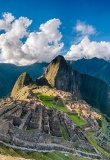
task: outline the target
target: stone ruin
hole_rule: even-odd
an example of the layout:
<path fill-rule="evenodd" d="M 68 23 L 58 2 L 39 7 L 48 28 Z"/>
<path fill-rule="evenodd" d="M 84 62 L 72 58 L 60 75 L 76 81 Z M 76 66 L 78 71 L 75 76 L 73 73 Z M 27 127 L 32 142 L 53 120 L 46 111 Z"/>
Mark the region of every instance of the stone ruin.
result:
<path fill-rule="evenodd" d="M 63 148 L 64 151 L 66 147 L 67 149 L 72 150 L 76 148 L 81 147 L 89 150 L 96 154 L 96 152 L 92 145 L 89 142 L 82 132 L 81 132 L 79 127 L 76 126 L 73 122 L 73 121 L 68 118 L 67 114 L 61 111 L 57 111 L 56 109 L 49 110 L 39 102 L 33 100 L 33 101 L 28 102 L 24 101 L 16 101 L 5 107 L 0 109 L 0 141 L 17 146 L 22 147 L 26 147 L 32 149 L 34 148 L 41 149 L 42 144 L 48 144 L 45 146 L 50 147 L 50 145 L 52 150 L 52 145 L 55 145 L 58 149 L 58 147 Z M 65 140 L 61 127 L 62 123 L 69 138 L 68 140 Z"/>

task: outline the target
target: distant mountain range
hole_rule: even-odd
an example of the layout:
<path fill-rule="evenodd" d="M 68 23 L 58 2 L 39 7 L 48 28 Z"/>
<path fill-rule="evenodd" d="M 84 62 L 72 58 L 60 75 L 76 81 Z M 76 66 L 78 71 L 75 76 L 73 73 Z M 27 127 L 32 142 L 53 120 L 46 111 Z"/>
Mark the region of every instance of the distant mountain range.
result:
<path fill-rule="evenodd" d="M 33 78 L 31 79 L 35 79 L 41 76 L 43 73 L 45 69 L 48 65 L 48 63 L 43 62 L 41 63 L 36 63 L 32 65 L 26 66 L 18 66 L 11 64 L 6 64 L 4 63 L 0 64 L 0 98 L 4 97 L 2 96 L 7 96 L 11 91 L 13 87 L 13 86 L 17 79 L 23 72 L 27 72 Z M 85 74 L 91 75 L 95 77 L 99 78 L 105 81 L 109 84 L 110 84 L 110 63 L 102 59 L 94 58 L 92 59 L 83 59 L 76 61 L 68 61 L 68 62 L 72 67 L 73 69 Z"/>
<path fill-rule="evenodd" d="M 75 61 L 68 61 L 68 62 L 72 67 L 74 69 L 82 73 L 94 76 L 95 77 L 99 78 L 103 80 L 109 84 L 110 84 L 110 62 L 108 62 L 102 59 L 94 58 L 92 59 L 83 59 Z"/>
<path fill-rule="evenodd" d="M 48 64 L 44 62 L 42 63 L 36 63 L 32 65 L 26 66 L 18 66 L 11 64 L 6 64 L 4 63 L 0 64 L 0 98 L 4 97 L 2 96 L 7 96 L 11 91 L 13 87 L 13 86 L 20 74 L 22 74 L 24 72 L 28 72 L 32 78 L 33 79 L 34 79 L 42 75 L 45 69 L 45 66 L 46 68 Z"/>

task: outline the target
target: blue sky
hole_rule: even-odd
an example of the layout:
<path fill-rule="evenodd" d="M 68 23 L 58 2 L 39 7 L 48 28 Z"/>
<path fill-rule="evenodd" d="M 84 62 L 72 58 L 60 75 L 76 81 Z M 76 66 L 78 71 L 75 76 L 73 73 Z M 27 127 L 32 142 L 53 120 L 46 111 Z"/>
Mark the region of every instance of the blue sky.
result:
<path fill-rule="evenodd" d="M 74 45 L 79 44 L 84 38 L 84 42 L 88 42 L 91 46 L 90 42 L 95 41 L 95 46 L 97 46 L 97 42 L 105 41 L 106 42 L 110 42 L 110 1 L 108 0 L 7 0 L 0 0 L 0 15 L 2 20 L 2 18 L 3 13 L 7 13 L 7 12 L 11 13 L 17 19 L 22 16 L 28 18 L 28 19 L 33 21 L 30 26 L 29 24 L 28 30 L 31 32 L 35 31 L 39 31 L 39 26 L 54 18 L 59 19 L 62 24 L 59 27 L 58 31 L 62 33 L 62 37 L 60 41 L 64 43 L 64 46 L 62 47 L 61 54 L 65 55 L 70 49 L 71 46 Z M 75 27 L 78 23 L 78 21 L 82 24 L 86 26 L 90 25 L 91 26 L 95 29 L 95 33 L 90 35 L 86 34 L 81 35 L 82 32 L 78 31 L 75 30 Z M 80 47 L 80 50 L 85 50 L 79 46 L 73 46 L 73 50 L 74 49 L 78 51 Z M 104 47 L 104 43 L 101 51 L 98 50 L 99 54 L 104 50 L 105 46 Z M 99 58 L 104 58 L 104 56 L 99 56 L 95 56 Z M 73 56 L 69 55 L 70 59 L 72 60 Z M 1 58 L 3 59 L 1 60 L 5 62 L 5 58 Z M 108 52 L 107 55 L 106 60 L 109 56 Z M 84 57 L 85 52 L 84 52 L 82 57 L 80 58 Z M 91 53 L 90 54 L 86 56 L 90 57 Z M 109 52 L 109 49 L 106 51 Z M 14 62 L 12 61 L 12 63 L 16 63 Z M 76 54 L 75 57 L 77 57 Z M 23 37 L 22 40 L 23 42 Z"/>

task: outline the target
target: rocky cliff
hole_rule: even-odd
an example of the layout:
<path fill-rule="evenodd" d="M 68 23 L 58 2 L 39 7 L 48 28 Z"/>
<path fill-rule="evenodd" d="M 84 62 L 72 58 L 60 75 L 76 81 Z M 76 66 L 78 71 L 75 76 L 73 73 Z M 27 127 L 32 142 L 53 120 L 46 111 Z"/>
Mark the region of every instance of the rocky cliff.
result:
<path fill-rule="evenodd" d="M 25 86 L 26 86 L 33 83 L 32 79 L 31 78 L 28 73 L 24 72 L 24 73 L 20 75 L 13 88 L 11 95 L 11 97 L 15 96 L 15 95 L 19 90 Z"/>
<path fill-rule="evenodd" d="M 51 86 L 64 91 L 68 91 L 72 93 L 75 97 L 79 98 L 80 97 L 80 93 L 78 89 L 78 82 L 77 82 L 75 77 L 75 73 L 73 69 L 71 67 L 66 61 L 63 56 L 59 56 L 61 55 L 58 56 L 54 59 L 52 61 L 47 68 L 43 76 L 45 77 L 48 82 Z"/>
<path fill-rule="evenodd" d="M 91 75 L 82 74 L 77 71 L 73 70 L 69 64 L 66 61 L 63 56 L 57 56 L 56 58 L 52 60 L 52 61 L 47 68 L 43 76 L 48 82 L 51 86 L 64 91 L 68 91 L 71 92 L 76 99 L 82 98 L 84 99 L 93 106 L 96 107 L 97 107 L 104 113 L 108 113 L 106 114 L 110 115 L 110 86 L 105 82 L 97 78 L 90 76 Z"/>
<path fill-rule="evenodd" d="M 82 98 L 84 99 L 90 104 L 94 107 L 95 107 L 101 110 L 101 112 L 105 113 L 110 116 L 110 86 L 105 82 L 97 78 L 84 74 L 83 74 L 76 72 L 78 84 L 78 87 L 80 91 Z"/>

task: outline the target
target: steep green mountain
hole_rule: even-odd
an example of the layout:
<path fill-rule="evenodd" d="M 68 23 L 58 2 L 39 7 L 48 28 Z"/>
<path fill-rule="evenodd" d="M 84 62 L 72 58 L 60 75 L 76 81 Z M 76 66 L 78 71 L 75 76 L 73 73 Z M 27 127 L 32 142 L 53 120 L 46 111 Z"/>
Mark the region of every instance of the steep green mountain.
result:
<path fill-rule="evenodd" d="M 4 79 L 6 78 L 0 73 L 0 97 L 4 96 L 6 93 L 6 95 L 10 92 L 7 90 L 7 86 L 9 86 L 10 85 L 7 80 L 8 79 Z"/>
<path fill-rule="evenodd" d="M 33 82 L 31 78 L 28 73 L 24 72 L 24 73 L 20 75 L 14 86 L 12 91 L 11 94 L 12 97 L 15 96 L 16 93 L 25 86 L 32 84 Z"/>
<path fill-rule="evenodd" d="M 18 66 L 11 64 L 0 64 L 0 98 L 4 97 L 2 96 L 7 96 L 11 91 L 17 79 L 20 75 L 21 74 L 24 72 L 30 73 L 29 74 L 32 78 L 33 79 L 34 79 L 42 75 L 44 71 L 45 67 L 47 67 L 48 64 L 43 62 L 44 63 L 36 63 L 32 65 L 26 66 Z"/>
<path fill-rule="evenodd" d="M 72 69 L 70 65 L 68 65 L 68 64 L 64 58 L 65 57 L 58 55 L 60 56 L 58 56 L 54 59 L 52 61 L 47 68 L 43 76 L 47 79 L 48 82 L 51 86 L 61 90 L 68 91 L 74 94 L 74 96 L 79 97 L 80 97 L 80 94 L 77 86 L 77 82 L 75 76 L 74 70 Z"/>
<path fill-rule="evenodd" d="M 44 70 L 48 65 L 48 63 L 47 63 L 41 62 L 43 63 L 36 63 L 32 65 L 26 66 L 18 66 L 11 64 L 0 64 L 0 91 L 3 91 L 1 92 L 0 93 L 0 98 L 4 97 L 2 96 L 7 96 L 11 91 L 13 86 L 17 79 L 23 72 L 27 72 L 32 78 L 33 79 L 40 77 L 43 74 Z M 95 77 L 99 78 L 105 81 L 110 84 L 110 73 L 109 75 L 110 69 L 110 63 L 102 59 L 94 58 L 92 59 L 83 59 L 76 61 L 73 62 L 69 61 L 68 62 L 72 67 L 74 69 L 82 73 L 91 75 Z M 37 82 L 39 83 L 39 79 Z"/>
<path fill-rule="evenodd" d="M 89 103 L 95 107 L 97 107 L 104 113 L 108 113 L 106 114 L 110 115 L 110 86 L 105 82 L 97 78 L 93 77 L 89 75 L 79 73 L 79 72 L 72 69 L 70 65 L 66 62 L 63 56 L 57 56 L 49 65 L 43 75 L 43 76 L 48 82 L 51 86 L 64 91 L 68 91 L 72 93 L 75 99 L 83 98 Z"/>
<path fill-rule="evenodd" d="M 110 85 L 109 85 L 105 82 L 99 79 L 86 74 L 81 74 L 76 72 L 76 73 L 78 84 L 79 89 L 82 96 L 88 103 L 97 108 L 101 110 L 102 113 L 105 113 L 110 116 Z"/>
<path fill-rule="evenodd" d="M 74 69 L 82 73 L 91 75 L 95 77 L 99 78 L 103 80 L 109 84 L 110 84 L 110 62 L 104 60 L 102 59 L 94 58 L 92 59 L 83 59 L 75 61 L 71 62 L 73 61 L 68 61 L 68 62 L 72 67 Z"/>

